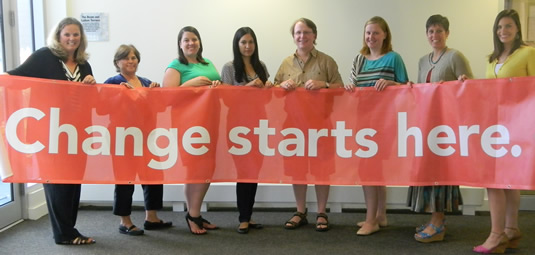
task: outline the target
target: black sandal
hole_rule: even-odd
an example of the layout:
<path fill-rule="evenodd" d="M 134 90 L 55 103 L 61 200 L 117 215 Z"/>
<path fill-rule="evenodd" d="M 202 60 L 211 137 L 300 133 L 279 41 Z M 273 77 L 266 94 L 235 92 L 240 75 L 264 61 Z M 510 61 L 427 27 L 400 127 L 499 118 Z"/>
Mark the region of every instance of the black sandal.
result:
<path fill-rule="evenodd" d="M 144 224 L 144 229 L 147 230 L 155 230 L 167 228 L 172 227 L 172 222 L 165 222 L 162 220 L 158 221 L 160 222 L 155 222 L 145 221 Z"/>
<path fill-rule="evenodd" d="M 187 213 L 185 217 L 187 225 L 191 233 L 195 235 L 203 235 L 207 233 L 208 232 L 197 233 L 193 232 L 190 225 L 190 221 L 194 223 L 198 228 L 202 230 L 206 230 L 203 226 L 203 219 L 201 216 L 197 217 L 193 217 Z"/>
<path fill-rule="evenodd" d="M 330 228 L 328 220 L 328 218 L 327 214 L 323 213 L 318 213 L 318 214 L 316 218 L 316 226 L 315 230 L 319 232 L 325 232 L 329 230 Z M 325 223 L 321 223 L 317 222 L 318 218 L 324 218 L 326 222 Z M 324 226 L 326 227 L 323 227 Z"/>
<path fill-rule="evenodd" d="M 119 227 L 119 233 L 128 235 L 133 236 L 139 236 L 144 234 L 144 230 L 142 229 L 137 228 L 135 225 L 133 225 L 129 227 L 127 227 L 121 224 Z"/>
<path fill-rule="evenodd" d="M 204 227 L 204 223 L 203 226 L 207 231 L 208 230 L 216 230 L 220 228 L 217 226 L 211 228 L 205 227 Z M 202 222 L 207 224 L 211 224 L 211 222 L 210 222 L 202 217 L 203 216 L 198 216 L 201 218 Z"/>
<path fill-rule="evenodd" d="M 96 240 L 92 239 L 92 238 L 81 235 L 69 241 L 66 241 L 58 242 L 55 244 L 66 245 L 81 245 L 92 244 L 96 243 Z"/>
<path fill-rule="evenodd" d="M 265 226 L 263 224 L 257 223 L 253 223 L 249 222 L 249 228 L 254 229 L 261 229 Z"/>
<path fill-rule="evenodd" d="M 304 225 L 308 224 L 307 215 L 307 211 L 304 212 L 306 213 L 303 213 L 296 211 L 292 217 L 297 216 L 300 218 L 299 222 L 292 221 L 291 219 L 286 222 L 284 226 L 285 229 L 287 229 L 291 230 L 296 229 Z"/>

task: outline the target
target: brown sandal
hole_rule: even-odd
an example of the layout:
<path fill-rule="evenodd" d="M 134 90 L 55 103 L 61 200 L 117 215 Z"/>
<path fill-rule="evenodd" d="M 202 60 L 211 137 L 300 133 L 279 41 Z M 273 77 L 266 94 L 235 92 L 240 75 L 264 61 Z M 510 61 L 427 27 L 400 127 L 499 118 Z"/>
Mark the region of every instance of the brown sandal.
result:
<path fill-rule="evenodd" d="M 328 220 L 328 218 L 327 214 L 323 213 L 318 213 L 317 217 L 316 218 L 316 226 L 315 230 L 319 232 L 325 232 L 329 230 L 330 228 Z M 324 223 L 317 222 L 318 218 L 324 218 L 326 222 Z"/>
<path fill-rule="evenodd" d="M 511 236 L 507 236 L 509 240 L 509 242 L 507 248 L 513 249 L 517 249 L 518 247 L 519 241 L 522 237 L 523 236 L 521 232 L 517 229 L 519 228 L 513 228 L 507 227 L 504 229 L 508 229 L 515 233 L 514 234 L 514 235 L 510 237 Z"/>
<path fill-rule="evenodd" d="M 292 221 L 291 219 L 286 222 L 284 226 L 285 229 L 287 229 L 291 230 L 296 229 L 304 225 L 308 224 L 307 215 L 307 211 L 304 212 L 306 213 L 297 212 L 296 211 L 292 217 L 297 216 L 300 218 L 299 222 Z"/>

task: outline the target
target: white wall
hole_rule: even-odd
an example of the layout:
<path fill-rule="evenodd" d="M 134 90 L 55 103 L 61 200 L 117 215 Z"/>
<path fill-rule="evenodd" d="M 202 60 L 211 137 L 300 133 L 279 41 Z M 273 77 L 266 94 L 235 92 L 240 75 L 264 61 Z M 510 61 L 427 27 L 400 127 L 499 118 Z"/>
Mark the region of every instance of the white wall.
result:
<path fill-rule="evenodd" d="M 45 30 L 47 33 L 44 39 L 46 43 L 46 38 L 50 32 L 54 29 L 56 24 L 67 15 L 67 0 L 43 0 L 43 6 L 45 15 L 44 16 L 44 22 Z"/>
<path fill-rule="evenodd" d="M 246 0 L 207 0 L 185 1 L 159 0 L 144 1 L 140 0 L 66 0 L 67 15 L 79 18 L 82 12 L 103 12 L 109 14 L 109 22 L 110 40 L 106 42 L 90 42 L 88 50 L 91 55 L 90 61 L 97 81 L 102 82 L 107 78 L 116 74 L 112 62 L 115 51 L 121 43 L 133 44 L 140 50 L 142 60 L 137 74 L 161 82 L 166 67 L 172 59 L 177 57 L 177 35 L 182 26 L 193 25 L 200 31 L 204 48 L 204 57 L 211 59 L 220 71 L 223 64 L 232 59 L 232 39 L 235 31 L 242 26 L 249 26 L 255 30 L 259 43 L 260 57 L 266 64 L 273 78 L 283 58 L 294 52 L 295 48 L 289 29 L 294 20 L 301 17 L 307 17 L 314 21 L 318 27 L 317 49 L 330 55 L 337 61 L 341 75 L 346 83 L 353 58 L 362 46 L 363 24 L 374 15 L 382 16 L 389 23 L 393 36 L 394 50 L 400 53 L 404 60 L 411 80 L 416 80 L 418 59 L 431 51 L 425 35 L 425 21 L 431 15 L 439 13 L 448 17 L 450 21 L 450 35 L 448 46 L 459 50 L 465 54 L 470 62 L 476 78 L 484 78 L 485 59 L 492 49 L 492 26 L 495 16 L 503 7 L 503 0 L 413 0 L 409 1 L 395 0 Z M 47 17 L 47 20 L 56 20 L 62 17 Z M 66 1 L 54 0 L 62 6 Z M 48 13 L 53 15 L 61 12 Z"/>
<path fill-rule="evenodd" d="M 392 29 L 394 50 L 401 54 L 407 67 L 411 79 L 416 80 L 418 59 L 430 51 L 425 34 L 425 21 L 429 16 L 437 13 L 447 16 L 450 21 L 450 35 L 448 46 L 462 51 L 469 59 L 476 78 L 484 78 L 485 59 L 492 49 L 492 26 L 495 16 L 504 6 L 504 0 L 409 0 L 294 0 L 290 1 L 276 0 L 198 0 L 194 1 L 156 0 L 147 1 L 137 0 L 45 0 L 46 31 L 50 31 L 59 20 L 66 16 L 80 17 L 81 12 L 103 12 L 109 14 L 110 30 L 110 40 L 106 42 L 90 42 L 88 50 L 91 55 L 90 61 L 97 81 L 102 82 L 107 78 L 116 74 L 112 62 L 116 48 L 121 44 L 134 44 L 141 51 L 142 59 L 138 74 L 161 82 L 165 68 L 172 59 L 177 57 L 177 35 L 182 26 L 193 25 L 201 32 L 204 48 L 204 56 L 212 60 L 218 69 L 232 58 L 232 40 L 234 32 L 241 26 L 251 26 L 255 31 L 259 41 L 260 57 L 267 65 L 273 78 L 283 58 L 294 52 L 295 48 L 289 30 L 291 24 L 296 18 L 307 17 L 314 21 L 318 27 L 318 49 L 332 56 L 338 63 L 340 72 L 346 83 L 353 58 L 362 46 L 363 24 L 371 17 L 377 15 L 386 19 Z M 96 197 L 82 197 L 83 200 L 98 201 L 109 201 L 111 193 L 107 190 Z M 104 190 L 101 185 L 84 185 L 83 196 L 97 193 L 87 190 L 95 186 L 97 190 Z M 176 196 L 171 194 L 174 202 Z M 338 195 L 332 193 L 331 198 Z"/>

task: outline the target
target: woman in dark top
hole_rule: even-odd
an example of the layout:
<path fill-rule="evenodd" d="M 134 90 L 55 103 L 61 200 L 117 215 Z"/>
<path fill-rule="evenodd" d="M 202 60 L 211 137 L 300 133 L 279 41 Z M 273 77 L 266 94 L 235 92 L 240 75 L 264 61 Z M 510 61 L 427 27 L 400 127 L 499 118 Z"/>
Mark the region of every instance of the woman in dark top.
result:
<path fill-rule="evenodd" d="M 65 80 L 87 84 L 94 84 L 95 80 L 93 76 L 91 67 L 87 61 L 88 56 L 85 51 L 87 46 L 87 40 L 82 25 L 78 20 L 68 17 L 59 22 L 54 33 L 49 36 L 48 42 L 48 46 L 40 49 L 35 52 L 21 65 L 15 69 L 7 72 L 12 75 L 61 80 Z M 80 197 L 81 184 L 43 184 L 50 219 L 56 244 L 72 244 L 76 245 L 85 244 L 92 244 L 96 242 L 94 239 L 82 235 L 75 227 Z"/>
<path fill-rule="evenodd" d="M 265 65 L 259 58 L 256 36 L 253 30 L 248 27 L 241 27 L 236 32 L 233 41 L 233 46 L 234 60 L 226 63 L 222 69 L 221 76 L 223 83 L 238 86 L 245 86 L 261 88 L 266 87 L 271 87 L 272 83 L 268 80 L 269 74 Z M 237 204 L 239 212 L 239 220 L 240 224 L 237 231 L 242 234 L 247 234 L 250 228 L 259 229 L 263 227 L 261 224 L 254 223 L 251 219 L 258 183 L 238 182 L 236 186 Z M 263 160 L 262 155 L 255 155 L 246 159 L 236 160 L 235 163 L 238 174 L 238 179 L 245 180 L 258 179 L 258 172 L 262 166 Z M 238 120 L 242 123 L 249 121 L 253 122 L 256 120 L 245 120 L 241 117 L 245 111 L 250 111 L 253 106 L 259 114 L 257 118 L 265 118 L 267 114 L 261 102 L 266 102 L 265 98 L 248 98 L 244 97 L 241 106 L 248 106 L 246 107 L 230 107 L 228 116 L 229 120 L 232 118 Z M 254 169 L 249 169 L 251 165 L 255 165 Z M 226 129 L 230 131 L 231 127 L 229 125 Z M 234 123 L 230 121 L 227 123 Z"/>
<path fill-rule="evenodd" d="M 103 83 L 110 84 L 119 84 L 129 88 L 146 87 L 159 87 L 160 85 L 145 78 L 136 75 L 137 70 L 140 59 L 140 52 L 132 45 L 126 45 L 122 44 L 117 50 L 115 54 L 113 63 L 119 73 L 115 76 L 109 78 Z M 144 234 L 144 230 L 140 229 L 134 225 L 130 217 L 132 208 L 132 196 L 134 192 L 134 185 L 123 185 L 117 184 L 115 187 L 113 214 L 120 216 L 121 220 L 119 228 L 119 233 L 135 236 Z M 163 209 L 163 185 L 158 184 L 154 185 L 142 185 L 144 195 L 146 215 L 144 225 L 145 230 L 153 230 L 171 227 L 173 222 L 165 222 L 157 217 L 157 210 Z M 123 168 L 123 160 L 119 157 L 113 160 L 114 173 L 117 180 L 133 181 L 137 175 L 142 176 L 146 173 L 143 161 L 134 163 L 131 162 L 132 159 L 128 159 L 130 165 L 135 165 L 140 167 L 136 169 L 128 168 Z M 145 118 L 140 118 L 138 115 L 140 111 L 130 109 L 122 114 L 131 114 L 131 116 L 125 116 L 131 121 L 135 121 L 146 122 Z M 153 175 L 161 174 L 160 170 L 152 173 Z M 138 157 L 134 157 L 135 161 L 143 158 Z M 130 105 L 127 107 L 135 107 L 135 105 Z"/>

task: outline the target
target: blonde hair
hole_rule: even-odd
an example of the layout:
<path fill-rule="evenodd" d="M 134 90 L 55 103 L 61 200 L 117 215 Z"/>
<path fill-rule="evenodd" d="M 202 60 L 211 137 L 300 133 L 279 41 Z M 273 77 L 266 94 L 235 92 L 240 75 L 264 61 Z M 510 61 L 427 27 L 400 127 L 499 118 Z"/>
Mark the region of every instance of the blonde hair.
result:
<path fill-rule="evenodd" d="M 366 38 L 365 40 L 366 32 L 366 26 L 372 24 L 377 24 L 386 35 L 386 37 L 382 43 L 381 54 L 385 54 L 393 50 L 393 48 L 391 42 L 392 38 L 391 33 L 389 27 L 387 23 L 383 18 L 378 16 L 375 16 L 371 18 L 371 19 L 367 21 L 364 27 L 363 43 L 363 47 L 360 51 L 360 53 L 364 55 L 368 55 L 370 54 L 370 50 L 366 43 Z"/>
<path fill-rule="evenodd" d="M 60 35 L 62 30 L 68 25 L 77 25 L 80 30 L 80 42 L 79 46 L 75 52 L 74 57 L 74 61 L 80 64 L 85 64 L 89 56 L 85 51 L 87 47 L 87 39 L 81 23 L 76 19 L 71 17 L 67 17 L 60 21 L 52 33 L 49 34 L 47 42 L 48 42 L 48 47 L 52 52 L 56 56 L 65 61 L 68 57 L 68 54 L 65 50 L 60 43 Z"/>

